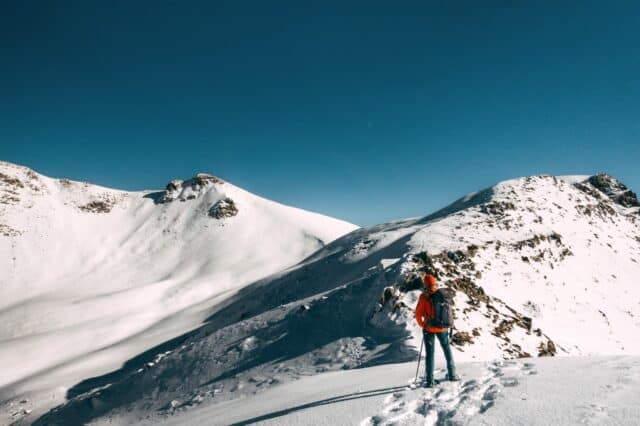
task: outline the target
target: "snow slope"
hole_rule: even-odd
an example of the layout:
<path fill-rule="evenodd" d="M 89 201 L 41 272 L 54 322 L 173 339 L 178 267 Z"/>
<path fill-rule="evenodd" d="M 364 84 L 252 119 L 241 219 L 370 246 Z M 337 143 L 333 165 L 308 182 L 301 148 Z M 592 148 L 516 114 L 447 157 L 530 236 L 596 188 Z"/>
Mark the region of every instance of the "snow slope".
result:
<path fill-rule="evenodd" d="M 415 363 L 393 364 L 362 369 L 326 373 L 304 378 L 247 398 L 175 412 L 162 420 L 144 421 L 140 424 L 199 425 L 259 424 L 264 425 L 417 425 L 464 424 L 485 425 L 565 425 L 576 424 L 599 425 L 634 425 L 640 416 L 640 407 L 637 403 L 637 396 L 640 392 L 640 357 L 576 357 L 497 361 L 463 364 L 460 370 L 465 379 L 456 383 L 443 382 L 435 389 L 409 389 L 406 384 L 414 379 Z M 104 419 L 94 424 L 120 424 Z M 446 371 L 443 364 L 437 373 L 443 376 Z"/>
<path fill-rule="evenodd" d="M 209 309 L 242 287 L 297 263 L 336 238 L 357 228 L 351 224 L 263 199 L 210 175 L 201 174 L 189 180 L 171 182 L 164 191 L 125 192 L 73 181 L 48 178 L 22 166 L 0 162 L 0 363 L 0 402 L 19 397 L 26 392 L 55 393 L 55 402 L 63 398 L 67 387 L 83 379 L 119 368 L 124 361 L 147 349 L 196 327 L 209 315 Z"/>
<path fill-rule="evenodd" d="M 640 355 L 640 292 L 636 278 L 640 272 L 640 207 L 634 193 L 608 175 L 560 177 L 536 176 L 507 181 L 468 196 L 427 217 L 389 223 L 355 231 L 331 243 L 290 269 L 256 282 L 217 305 L 202 327 L 129 361 L 119 372 L 81 382 L 69 391 L 69 401 L 40 419 L 37 424 L 61 424 L 70 419 L 86 422 L 105 420 L 124 423 L 162 419 L 179 411 L 222 404 L 280 388 L 284 384 L 327 371 L 371 367 L 415 359 L 420 336 L 412 317 L 420 286 L 409 278 L 420 270 L 437 274 L 441 283 L 456 290 L 453 345 L 458 363 L 488 360 L 560 355 Z M 397 300 L 377 305 L 385 287 L 400 295 Z"/>

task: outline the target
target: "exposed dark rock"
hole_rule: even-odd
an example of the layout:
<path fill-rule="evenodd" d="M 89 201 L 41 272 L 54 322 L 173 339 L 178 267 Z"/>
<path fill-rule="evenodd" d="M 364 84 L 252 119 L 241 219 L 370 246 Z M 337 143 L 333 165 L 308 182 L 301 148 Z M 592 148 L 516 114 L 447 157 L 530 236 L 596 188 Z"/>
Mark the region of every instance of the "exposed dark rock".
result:
<path fill-rule="evenodd" d="M 460 250 L 456 250 L 458 251 L 448 251 L 447 253 L 447 257 L 452 261 L 455 263 L 460 263 L 467 259 L 466 258 L 465 254 Z"/>
<path fill-rule="evenodd" d="M 573 252 L 568 248 L 564 248 L 560 254 L 560 259 L 562 260 L 567 257 L 569 256 L 573 256 Z"/>
<path fill-rule="evenodd" d="M 512 331 L 516 320 L 510 320 L 502 319 L 492 332 L 493 336 L 499 337 L 508 341 L 508 337 L 506 337 L 508 333 Z"/>
<path fill-rule="evenodd" d="M 89 203 L 85 205 L 79 206 L 79 209 L 86 212 L 97 213 L 109 213 L 113 207 L 113 202 L 101 200 L 97 200 Z"/>
<path fill-rule="evenodd" d="M 625 207 L 636 207 L 640 206 L 640 202 L 638 200 L 637 195 L 633 192 L 629 190 L 619 195 L 616 200 L 617 203 Z"/>
<path fill-rule="evenodd" d="M 0 223 L 0 235 L 8 237 L 16 237 L 22 234 L 22 232 L 15 229 L 7 225 L 3 224 Z"/>
<path fill-rule="evenodd" d="M 390 286 L 385 287 L 382 293 L 377 307 L 374 313 L 382 311 L 385 307 L 388 304 L 392 306 L 392 312 L 395 312 L 401 309 L 409 307 L 400 299 L 402 292 L 410 291 L 402 284 L 398 287 Z"/>
<path fill-rule="evenodd" d="M 422 252 L 413 255 L 412 260 L 417 266 L 419 271 L 425 272 L 432 275 L 439 279 L 439 275 L 433 263 L 433 259 L 428 255 L 426 251 Z"/>
<path fill-rule="evenodd" d="M 640 206 L 637 196 L 634 192 L 628 189 L 627 186 L 607 174 L 601 173 L 590 177 L 588 181 L 592 186 L 605 195 L 614 202 L 624 207 L 636 207 Z M 593 191 L 585 190 L 586 185 L 575 186 L 593 196 Z"/>
<path fill-rule="evenodd" d="M 194 199 L 198 197 L 207 188 L 215 184 L 224 184 L 224 181 L 215 176 L 203 173 L 199 173 L 194 177 L 185 181 L 179 180 L 174 180 L 168 183 L 165 188 L 164 194 L 156 198 L 156 204 L 169 203 L 176 200 L 183 201 Z M 187 190 L 185 195 L 184 190 Z"/>
<path fill-rule="evenodd" d="M 555 241 L 557 246 L 562 246 L 562 236 L 559 234 L 555 232 L 553 232 L 547 237 L 551 240 Z"/>
<path fill-rule="evenodd" d="M 535 235 L 535 236 L 531 238 L 526 240 L 522 240 L 512 244 L 512 247 L 517 250 L 520 250 L 525 247 L 534 248 L 540 244 L 542 242 L 547 240 L 547 237 L 543 235 Z"/>
<path fill-rule="evenodd" d="M 375 241 L 367 238 L 359 241 L 355 244 L 349 254 L 355 256 L 362 253 L 366 253 L 369 249 L 375 245 Z"/>
<path fill-rule="evenodd" d="M 621 183 L 618 182 L 609 175 L 604 173 L 599 173 L 599 174 L 592 176 L 588 179 L 589 183 L 602 192 L 608 194 L 612 192 L 612 190 L 627 190 L 627 187 Z"/>
<path fill-rule="evenodd" d="M 556 347 L 553 341 L 549 340 L 548 340 L 546 344 L 546 345 L 542 341 L 538 347 L 539 352 L 538 355 L 539 357 L 548 356 L 555 356 L 557 352 Z"/>
<path fill-rule="evenodd" d="M 473 339 L 471 335 L 467 332 L 465 331 L 458 331 L 453 333 L 451 340 L 452 344 L 460 346 L 464 346 L 466 344 L 473 344 Z"/>
<path fill-rule="evenodd" d="M 596 204 L 584 205 L 580 204 L 576 205 L 576 209 L 581 213 L 587 216 L 597 216 L 601 218 L 605 218 L 608 216 L 615 216 L 616 212 L 610 205 L 606 203 L 601 201 Z"/>
<path fill-rule="evenodd" d="M 229 218 L 238 215 L 238 210 L 235 203 L 232 199 L 227 197 L 215 203 L 209 210 L 209 216 L 218 219 Z"/>
<path fill-rule="evenodd" d="M 215 176 L 207 174 L 202 173 L 198 173 L 195 178 L 193 178 L 194 183 L 201 186 L 205 186 L 209 184 L 222 184 L 225 182 L 224 181 Z"/>
<path fill-rule="evenodd" d="M 168 191 L 175 191 L 179 189 L 179 185 L 180 185 L 179 181 L 171 181 L 171 182 L 167 184 L 165 188 L 167 192 Z"/>
<path fill-rule="evenodd" d="M 20 198 L 15 195 L 18 193 L 11 191 L 6 191 L 8 192 L 4 194 L 0 194 L 0 204 L 13 205 L 17 204 L 20 202 Z"/>
<path fill-rule="evenodd" d="M 39 178 L 36 173 L 31 170 L 27 170 L 26 173 L 26 175 L 29 179 L 34 180 L 39 180 Z"/>
<path fill-rule="evenodd" d="M 493 202 L 487 203 L 482 205 L 480 209 L 481 212 L 486 214 L 502 216 L 506 214 L 504 213 L 509 210 L 514 210 L 516 209 L 515 205 L 511 202 L 495 201 L 491 201 Z"/>
<path fill-rule="evenodd" d="M 479 248 L 477 245 L 473 244 L 472 244 L 467 247 L 467 252 L 469 257 L 473 257 L 478 252 Z"/>
<path fill-rule="evenodd" d="M 582 183 L 576 183 L 574 186 L 581 191 L 599 200 L 602 199 L 602 194 L 597 190 L 591 186 L 590 185 L 586 185 Z"/>
<path fill-rule="evenodd" d="M 6 175 L 2 173 L 0 173 L 0 182 L 13 186 L 20 188 L 24 188 L 23 184 L 18 178 L 11 176 Z"/>
<path fill-rule="evenodd" d="M 416 290 L 422 290 L 424 286 L 422 278 L 418 275 L 411 275 L 406 278 L 398 287 L 399 291 L 403 293 Z"/>
<path fill-rule="evenodd" d="M 466 277 L 460 277 L 447 281 L 447 285 L 456 290 L 456 291 L 460 291 L 467 295 L 470 299 L 483 302 L 488 303 L 490 302 L 490 298 L 486 295 L 484 289 L 473 282 L 470 278 Z"/>

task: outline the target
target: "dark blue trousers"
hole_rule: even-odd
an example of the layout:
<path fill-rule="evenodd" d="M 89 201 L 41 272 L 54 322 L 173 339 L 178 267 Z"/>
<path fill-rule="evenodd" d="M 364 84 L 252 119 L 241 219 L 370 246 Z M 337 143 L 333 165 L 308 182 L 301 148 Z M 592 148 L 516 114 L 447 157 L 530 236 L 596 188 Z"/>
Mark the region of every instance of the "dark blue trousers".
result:
<path fill-rule="evenodd" d="M 444 353 L 447 365 L 448 377 L 455 377 L 455 365 L 450 347 L 448 331 L 444 331 L 439 333 L 433 333 L 423 330 L 426 356 L 426 382 L 433 382 L 435 348 L 435 337 L 437 337 Z"/>

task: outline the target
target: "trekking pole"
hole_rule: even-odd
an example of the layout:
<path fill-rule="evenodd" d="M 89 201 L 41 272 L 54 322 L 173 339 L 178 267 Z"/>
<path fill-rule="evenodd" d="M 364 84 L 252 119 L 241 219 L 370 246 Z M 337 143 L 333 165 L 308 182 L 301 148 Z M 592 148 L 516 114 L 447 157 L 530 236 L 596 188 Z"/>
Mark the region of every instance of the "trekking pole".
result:
<path fill-rule="evenodd" d="M 424 344 L 424 334 L 423 332 L 422 338 L 419 355 L 415 378 L 414 380 L 414 384 L 417 384 L 418 374 L 419 374 L 419 370 L 421 359 L 422 351 Z"/>

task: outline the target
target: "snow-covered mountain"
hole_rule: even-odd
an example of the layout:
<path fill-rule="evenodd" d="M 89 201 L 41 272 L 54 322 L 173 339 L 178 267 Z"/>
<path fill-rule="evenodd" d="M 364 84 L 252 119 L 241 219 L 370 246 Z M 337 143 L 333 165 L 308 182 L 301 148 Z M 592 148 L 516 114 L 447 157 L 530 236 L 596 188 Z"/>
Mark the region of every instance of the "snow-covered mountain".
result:
<path fill-rule="evenodd" d="M 634 193 L 611 176 L 602 175 L 569 177 L 535 176 L 512 180 L 467 196 L 429 216 L 358 229 L 326 245 L 294 266 L 280 264 L 270 272 L 244 280 L 242 288 L 218 298 L 214 295 L 194 304 L 190 297 L 195 274 L 185 273 L 178 291 L 161 293 L 190 306 L 177 314 L 163 317 L 162 329 L 176 331 L 209 313 L 203 326 L 130 359 L 120 370 L 78 383 L 67 392 L 68 401 L 38 420 L 39 424 L 98 421 L 128 423 L 148 419 L 154 423 L 170 415 L 187 423 L 192 407 L 224 403 L 320 372 L 415 360 L 421 337 L 412 316 L 420 289 L 412 277 L 421 270 L 436 274 L 442 284 L 455 289 L 456 325 L 452 335 L 457 362 L 557 355 L 640 354 L 640 292 L 636 278 L 640 272 L 640 205 Z M 206 265 L 214 250 L 204 251 L 195 243 L 194 223 L 216 225 L 219 233 L 232 226 L 223 217 L 244 212 L 239 190 L 206 175 L 190 181 L 170 183 L 164 193 L 136 194 L 141 201 L 135 212 L 153 212 L 155 221 L 182 225 L 180 236 L 189 243 L 180 257 L 187 264 Z M 116 248 L 101 257 L 103 278 L 124 274 L 133 263 L 122 265 L 134 248 L 123 239 L 107 240 Z M 67 202 L 80 218 L 86 209 L 104 209 L 99 200 L 87 197 Z M 155 249 L 146 259 L 152 264 L 161 252 L 168 264 L 175 254 L 171 247 L 146 245 Z M 14 408 L 26 387 L 13 386 L 3 399 Z M 123 308 L 111 318 L 127 322 L 135 311 Z M 163 227 L 147 225 L 149 215 L 137 232 L 162 232 Z M 15 221 L 4 224 L 14 234 L 21 229 Z M 181 199 L 195 203 L 185 214 Z M 68 365 L 81 366 L 87 357 L 79 357 Z M 52 386 L 59 377 L 49 374 L 46 384 Z M 78 246 L 87 227 L 76 233 Z M 104 201 L 114 212 L 119 203 Z M 89 355 L 111 357 L 113 351 Z M 151 267 L 143 264 L 138 279 Z M 202 186 L 211 185 L 216 191 L 201 191 Z M 146 297 L 146 286 L 134 295 Z M 40 405 L 37 394 L 28 404 Z M 344 223 L 335 235 L 350 229 Z M 81 264 L 90 263 L 90 255 Z"/>
<path fill-rule="evenodd" d="M 0 401 L 28 391 L 48 394 L 51 388 L 62 389 L 88 377 L 118 368 L 128 359 L 147 349 L 199 326 L 209 314 L 209 309 L 244 286 L 295 264 L 340 236 L 356 228 L 351 224 L 263 199 L 210 175 L 200 174 L 186 181 L 171 181 L 164 191 L 125 192 L 69 180 L 48 178 L 22 166 L 0 162 L 0 366 Z"/>
<path fill-rule="evenodd" d="M 640 292 L 636 278 L 640 272 L 640 205 L 634 193 L 611 176 L 602 175 L 565 177 L 537 176 L 511 180 L 467 196 L 429 216 L 358 229 L 325 246 L 295 266 L 256 281 L 214 305 L 203 326 L 135 357 L 114 373 L 81 382 L 68 391 L 68 402 L 38 420 L 40 424 L 64 424 L 65 420 L 128 423 L 147 418 L 154 423 L 169 415 L 187 421 L 192 406 L 219 404 L 321 372 L 415 360 L 421 337 L 412 314 L 420 290 L 411 277 L 422 270 L 436 274 L 442 284 L 456 290 L 455 306 L 456 320 L 453 339 L 457 362 L 556 355 L 619 354 L 640 354 Z M 158 202 L 181 196 L 182 189 L 170 187 Z M 399 296 L 379 305 L 386 288 L 387 296 Z"/>

